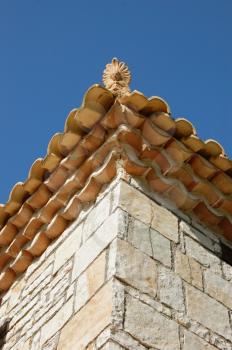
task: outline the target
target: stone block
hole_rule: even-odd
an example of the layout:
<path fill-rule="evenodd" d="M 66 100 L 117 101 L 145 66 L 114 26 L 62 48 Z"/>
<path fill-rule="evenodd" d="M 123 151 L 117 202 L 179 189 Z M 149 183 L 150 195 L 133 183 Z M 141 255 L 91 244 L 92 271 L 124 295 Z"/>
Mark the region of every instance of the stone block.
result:
<path fill-rule="evenodd" d="M 124 350 L 124 349 L 126 350 L 126 348 L 123 347 L 116 343 L 112 341 L 110 341 L 102 347 L 101 350 Z"/>
<path fill-rule="evenodd" d="M 220 259 L 216 256 L 210 252 L 199 243 L 188 237 L 185 237 L 186 252 L 187 254 L 188 255 L 192 257 L 196 260 L 202 265 L 206 267 L 210 267 L 213 271 L 219 274 L 221 274 L 221 270 Z"/>
<path fill-rule="evenodd" d="M 103 222 L 108 218 L 110 211 L 110 205 L 111 201 L 110 200 L 110 195 L 112 194 L 108 194 L 108 195 L 101 199 L 98 203 L 89 213 L 85 220 L 83 227 L 83 241 L 85 241 L 90 237 L 92 233 L 96 231 Z"/>
<path fill-rule="evenodd" d="M 184 311 L 185 309 L 183 292 L 182 285 L 182 281 L 180 277 L 168 269 L 162 266 L 160 266 L 159 271 L 159 280 L 158 278 L 159 293 L 160 301 L 175 309 L 176 310 L 180 311 Z"/>
<path fill-rule="evenodd" d="M 151 307 L 143 303 L 138 300 L 128 296 L 126 302 L 125 329 L 125 331 L 129 333 L 143 344 L 146 344 L 147 347 L 154 347 L 159 349 L 172 350 L 180 350 L 179 339 L 179 332 L 178 325 L 173 321 L 160 314 Z"/>
<path fill-rule="evenodd" d="M 54 274 L 73 256 L 75 252 L 77 252 L 80 247 L 81 243 L 82 235 L 82 223 L 75 228 L 73 232 L 71 232 L 69 237 L 58 247 L 55 253 L 55 258 L 54 263 L 53 274 Z"/>
<path fill-rule="evenodd" d="M 148 256 L 132 246 L 132 245 L 125 241 L 117 239 L 116 244 L 117 245 L 116 252 L 115 275 L 128 284 L 140 290 L 141 292 L 148 293 L 154 296 L 156 295 L 157 287 L 157 266 L 154 260 Z"/>
<path fill-rule="evenodd" d="M 128 240 L 132 245 L 140 250 L 146 254 L 150 256 L 152 256 L 152 250 L 150 237 L 149 226 L 138 220 L 134 219 L 132 221 L 129 226 L 128 235 Z"/>
<path fill-rule="evenodd" d="M 106 251 L 103 251 L 99 257 L 91 264 L 83 274 L 82 273 L 78 279 L 77 279 L 75 295 L 75 304 L 74 308 L 76 313 L 85 303 L 86 303 L 89 298 L 91 298 L 94 293 L 103 285 L 105 278 L 106 253 Z"/>
<path fill-rule="evenodd" d="M 133 337 L 128 333 L 124 331 L 120 330 L 116 332 L 114 332 L 111 336 L 112 340 L 119 343 L 126 349 L 135 350 L 147 350 L 147 347 L 143 346 L 139 340 Z M 149 350 L 153 350 L 153 348 L 149 348 Z"/>
<path fill-rule="evenodd" d="M 72 316 L 73 312 L 73 298 L 70 298 L 57 313 L 42 327 L 41 332 L 41 344 L 43 344 L 48 340 L 54 336 L 65 324 L 70 318 Z"/>
<path fill-rule="evenodd" d="M 193 287 L 186 285 L 186 292 L 187 312 L 188 316 L 206 327 L 230 340 L 232 339 L 232 335 L 229 320 L 228 310 L 221 304 L 205 294 Z"/>
<path fill-rule="evenodd" d="M 169 240 L 162 235 L 157 232 L 156 230 L 152 229 L 150 230 L 152 249 L 154 259 L 158 260 L 159 261 L 163 264 L 169 267 L 171 267 L 171 245 Z"/>
<path fill-rule="evenodd" d="M 117 236 L 119 223 L 120 209 L 118 209 L 108 218 L 94 234 L 94 235 L 89 238 L 80 248 L 75 255 L 74 262 L 73 272 L 72 277 L 72 282 L 92 263 L 95 259 L 109 244 L 113 239 Z"/>
<path fill-rule="evenodd" d="M 212 251 L 214 251 L 214 246 L 215 242 L 209 237 L 208 237 L 202 233 L 198 230 L 195 229 L 190 225 L 182 221 L 180 223 L 180 231 L 186 234 L 191 237 L 195 240 L 199 242 L 200 244 L 204 246 L 208 249 Z"/>
<path fill-rule="evenodd" d="M 232 280 L 232 266 L 227 264 L 228 263 L 222 262 L 222 268 L 223 274 L 226 279 L 230 281 Z"/>
<path fill-rule="evenodd" d="M 219 276 L 213 273 L 209 270 L 206 270 L 204 274 L 205 286 L 205 290 L 209 295 L 222 303 L 230 309 L 232 310 L 232 282 L 229 282 L 225 280 Z"/>
<path fill-rule="evenodd" d="M 151 227 L 169 239 L 177 243 L 179 241 L 178 226 L 178 220 L 177 216 L 173 215 L 170 211 L 158 205 L 154 202 L 152 202 L 152 214 Z"/>
<path fill-rule="evenodd" d="M 152 216 L 152 209 L 151 205 L 152 201 L 147 197 L 139 191 L 123 181 L 121 181 L 119 185 L 119 192 L 117 200 L 114 201 L 114 206 L 118 206 L 129 213 L 130 215 L 144 223 L 148 225 L 150 224 Z"/>
<path fill-rule="evenodd" d="M 178 250 L 177 249 L 175 256 L 175 270 L 178 275 L 187 282 L 190 283 L 191 283 L 191 272 L 190 267 L 189 260 L 188 256 L 187 256 Z"/>
<path fill-rule="evenodd" d="M 185 331 L 184 334 L 184 341 L 183 350 L 215 350 L 217 349 L 213 346 L 209 344 L 199 337 L 194 334 L 187 331 Z"/>
<path fill-rule="evenodd" d="M 189 258 L 189 262 L 191 273 L 191 281 L 192 285 L 197 287 L 198 288 L 202 290 L 203 289 L 203 285 L 202 270 L 201 265 L 194 259 L 190 257 Z"/>
<path fill-rule="evenodd" d="M 74 317 L 65 325 L 61 332 L 61 333 L 57 350 L 85 349 L 88 344 L 95 339 L 98 334 L 106 327 L 110 324 L 111 320 L 112 306 L 112 283 L 110 280 L 107 284 L 102 287 L 80 311 L 76 313 Z"/>

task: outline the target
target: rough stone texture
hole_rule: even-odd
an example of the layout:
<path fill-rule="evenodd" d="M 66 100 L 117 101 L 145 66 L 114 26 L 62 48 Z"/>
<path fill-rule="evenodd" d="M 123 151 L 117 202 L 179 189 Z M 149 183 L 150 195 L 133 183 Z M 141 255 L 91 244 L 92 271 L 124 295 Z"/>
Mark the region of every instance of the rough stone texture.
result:
<path fill-rule="evenodd" d="M 221 274 L 221 268 L 220 259 L 215 255 L 207 250 L 197 242 L 186 236 L 185 240 L 186 248 L 186 253 L 190 256 L 194 258 L 196 260 L 202 265 L 206 267 L 210 267 L 213 271 L 219 274 Z"/>
<path fill-rule="evenodd" d="M 205 281 L 205 290 L 209 295 L 222 303 L 230 309 L 232 310 L 232 292 L 231 283 L 230 283 L 219 276 L 214 274 L 210 270 L 206 270 L 204 275 Z"/>
<path fill-rule="evenodd" d="M 2 338 L 2 350 L 170 350 L 232 350 L 230 325 L 232 320 L 231 300 L 232 280 L 232 267 L 220 260 L 220 247 L 218 237 L 193 222 L 192 226 L 179 219 L 176 214 L 165 208 L 165 201 L 161 207 L 145 194 L 150 195 L 148 190 L 140 186 L 138 180 L 128 183 L 117 178 L 112 184 L 104 189 L 95 203 L 88 204 L 77 220 L 56 240 L 54 240 L 44 254 L 37 258 L 22 277 L 15 282 L 8 293 L 3 296 L 0 308 L 0 326 L 5 324 L 6 318 L 10 318 L 9 327 L 6 336 Z M 123 179 L 130 180 L 124 173 Z"/>
<path fill-rule="evenodd" d="M 124 182 L 121 183 L 120 193 L 118 201 L 118 205 L 124 210 L 126 211 L 135 218 L 144 223 L 149 225 L 151 223 L 152 215 L 152 201 L 149 199 L 143 194 L 129 185 Z"/>
<path fill-rule="evenodd" d="M 143 253 L 126 242 L 121 240 L 116 240 L 117 248 L 115 268 L 116 266 L 115 275 L 119 278 L 129 284 L 135 287 L 139 290 L 145 293 L 148 293 L 154 296 L 156 295 L 157 287 L 157 267 L 155 261 Z"/>
<path fill-rule="evenodd" d="M 167 350 L 175 350 L 179 349 L 178 325 L 174 322 L 168 319 L 157 312 L 149 306 L 137 300 L 127 296 L 126 312 L 125 321 L 125 330 L 148 346 L 155 347 Z"/>
<path fill-rule="evenodd" d="M 96 232 L 93 236 L 89 238 L 75 254 L 74 265 L 72 280 L 75 280 L 87 267 L 110 242 L 115 238 L 117 234 L 118 220 L 119 211 L 117 211 L 108 218 L 105 222 Z"/>
<path fill-rule="evenodd" d="M 73 299 L 71 298 L 55 315 L 55 316 L 44 325 L 41 330 L 41 344 L 43 344 L 49 339 L 57 333 L 65 324 L 69 319 L 71 316 L 73 312 Z"/>
<path fill-rule="evenodd" d="M 181 278 L 189 283 L 191 283 L 191 271 L 190 266 L 189 259 L 187 255 L 180 253 L 182 252 L 178 250 L 176 251 L 175 260 L 175 270 L 176 272 Z"/>
<path fill-rule="evenodd" d="M 81 244 L 82 232 L 82 225 L 79 225 L 76 229 L 64 242 L 56 251 L 55 253 L 54 268 L 53 273 L 56 273 L 65 262 L 74 255 L 74 254 L 79 248 Z"/>
<path fill-rule="evenodd" d="M 121 350 L 125 349 L 125 348 L 116 343 L 112 341 L 110 341 L 102 347 L 102 350 Z"/>
<path fill-rule="evenodd" d="M 113 283 L 109 282 L 85 305 L 71 320 L 63 329 L 61 332 L 60 338 L 58 346 L 58 350 L 83 349 L 108 325 L 110 324 L 112 308 L 112 284 Z"/>
<path fill-rule="evenodd" d="M 150 256 L 152 256 L 152 248 L 151 243 L 149 226 L 138 220 L 134 220 L 130 223 L 128 233 L 128 240 L 133 246 L 137 248 L 141 251 Z"/>
<path fill-rule="evenodd" d="M 195 288 L 190 286 L 186 286 L 186 290 L 187 310 L 189 316 L 193 319 L 226 338 L 227 339 L 232 340 L 232 334 L 230 325 L 228 312 L 226 308 L 222 305 L 210 297 L 199 291 Z"/>
<path fill-rule="evenodd" d="M 211 345 L 206 343 L 204 340 L 189 332 L 185 331 L 184 336 L 184 345 L 183 350 L 216 350 L 216 348 L 215 347 Z"/>
<path fill-rule="evenodd" d="M 178 218 L 171 213 L 171 212 L 164 208 L 153 203 L 152 206 L 152 216 L 151 227 L 153 228 L 169 239 L 175 242 L 179 242 L 178 225 Z"/>
<path fill-rule="evenodd" d="M 179 311 L 184 311 L 185 307 L 184 306 L 184 299 L 182 285 L 182 281 L 180 277 L 176 275 L 168 269 L 164 267 L 160 267 L 159 272 L 159 278 L 158 282 L 159 288 L 159 295 L 161 302 Z"/>
<path fill-rule="evenodd" d="M 151 230 L 150 235 L 151 233 L 151 239 L 153 255 L 154 259 L 158 260 L 163 264 L 169 267 L 171 267 L 171 245 L 169 240 L 162 235 L 160 234 L 156 231 L 152 229 Z"/>
<path fill-rule="evenodd" d="M 76 313 L 87 301 L 104 283 L 105 277 L 106 252 L 107 251 L 103 251 L 103 252 L 77 280 L 76 284 L 75 299 L 75 303 L 74 307 Z"/>

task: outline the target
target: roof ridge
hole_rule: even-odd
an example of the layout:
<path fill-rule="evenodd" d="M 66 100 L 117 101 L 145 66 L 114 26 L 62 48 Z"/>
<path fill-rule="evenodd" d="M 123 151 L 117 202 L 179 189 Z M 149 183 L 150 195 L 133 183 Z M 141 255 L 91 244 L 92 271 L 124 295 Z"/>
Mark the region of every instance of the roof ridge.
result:
<path fill-rule="evenodd" d="M 232 239 L 232 181 L 231 177 L 232 163 L 224 154 L 223 148 L 215 141 L 204 142 L 197 137 L 195 129 L 190 122 L 182 118 L 174 120 L 170 115 L 170 108 L 164 100 L 157 96 L 149 99 L 137 91 L 115 98 L 110 91 L 98 85 L 94 85 L 86 92 L 81 108 L 71 111 L 66 120 L 64 133 L 55 134 L 48 145 L 48 152 L 44 159 L 39 158 L 33 163 L 27 180 L 22 184 L 16 184 L 11 193 L 9 201 L 0 208 L 0 244 L 2 248 L 0 254 L 0 269 L 4 269 L 0 277 L 0 290 L 6 290 L 13 282 L 17 274 L 22 272 L 31 264 L 33 257 L 42 253 L 54 238 L 60 235 L 81 210 L 81 203 L 95 199 L 103 183 L 109 182 L 115 175 L 115 166 L 113 160 L 117 161 L 118 157 L 123 160 L 126 171 L 133 176 L 143 176 L 148 182 L 151 188 L 172 199 L 181 210 L 195 215 L 205 224 L 224 235 L 228 239 Z"/>

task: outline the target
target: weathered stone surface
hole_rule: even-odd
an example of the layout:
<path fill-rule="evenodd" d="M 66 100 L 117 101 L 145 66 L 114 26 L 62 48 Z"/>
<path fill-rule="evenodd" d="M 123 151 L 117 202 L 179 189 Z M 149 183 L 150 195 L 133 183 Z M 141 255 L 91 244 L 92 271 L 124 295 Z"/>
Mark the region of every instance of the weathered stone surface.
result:
<path fill-rule="evenodd" d="M 157 285 L 157 269 L 155 261 L 137 249 L 132 246 L 127 242 L 118 239 L 116 243 L 117 245 L 116 262 L 116 266 L 115 275 L 122 280 L 138 289 L 144 293 L 148 293 L 154 296 L 156 295 Z"/>
<path fill-rule="evenodd" d="M 178 218 L 169 211 L 153 202 L 152 203 L 152 214 L 151 227 L 153 228 L 169 239 L 175 242 L 179 242 L 178 225 Z"/>
<path fill-rule="evenodd" d="M 95 292 L 103 285 L 105 278 L 106 253 L 106 251 L 103 251 L 100 256 L 96 259 L 78 279 L 77 282 L 75 296 L 75 305 L 74 307 L 76 313 Z"/>
<path fill-rule="evenodd" d="M 106 326 L 110 324 L 111 319 L 112 305 L 112 285 L 111 280 L 99 290 L 92 298 L 64 327 L 61 332 L 60 338 L 57 350 L 65 350 L 76 349 L 81 350 L 85 348 Z"/>
<path fill-rule="evenodd" d="M 160 314 L 152 308 L 136 299 L 132 298 L 129 295 L 127 298 L 126 310 L 125 323 L 125 330 L 137 339 L 138 339 L 149 347 L 154 347 L 166 350 L 179 350 L 179 344 L 178 325 L 173 321 L 168 319 Z"/>
<path fill-rule="evenodd" d="M 188 256 L 187 256 L 178 250 L 177 249 L 175 256 L 175 270 L 178 275 L 183 279 L 189 283 L 191 283 L 191 272 L 190 267 L 189 260 Z"/>
<path fill-rule="evenodd" d="M 170 241 L 166 238 L 160 234 L 155 230 L 151 229 L 150 231 L 151 237 L 152 248 L 154 260 L 155 259 L 159 261 L 165 265 L 169 267 L 171 267 L 171 248 Z"/>
<path fill-rule="evenodd" d="M 7 307 L 7 312 L 8 312 L 16 306 L 20 299 L 20 295 L 22 294 L 23 287 L 24 287 L 26 283 L 24 278 L 22 278 L 16 282 L 11 288 L 10 296 Z M 1 317 L 1 313 L 0 315 Z"/>
<path fill-rule="evenodd" d="M 146 254 L 150 256 L 152 256 L 152 252 L 151 243 L 150 237 L 149 226 L 138 220 L 134 219 L 129 226 L 128 239 L 129 242 L 135 247 L 139 249 Z"/>
<path fill-rule="evenodd" d="M 225 280 L 219 276 L 213 273 L 209 270 L 206 270 L 204 274 L 205 282 L 205 291 L 212 297 L 221 302 L 229 308 L 232 309 L 232 283 Z"/>
<path fill-rule="evenodd" d="M 118 342 L 124 347 L 127 349 L 134 350 L 147 350 L 147 346 L 146 348 L 136 339 L 131 336 L 131 335 L 124 331 L 118 330 L 120 331 L 114 332 L 111 336 L 111 337 L 114 341 Z M 149 348 L 149 350 L 151 350 L 154 348 Z"/>
<path fill-rule="evenodd" d="M 231 281 L 232 279 L 232 266 L 227 264 L 228 263 L 222 262 L 222 270 L 224 275 L 227 280 Z"/>
<path fill-rule="evenodd" d="M 108 218 L 110 211 L 110 194 L 108 194 L 108 195 L 101 199 L 97 205 L 97 206 L 92 209 L 86 219 L 83 226 L 83 240 L 86 241 L 91 234 Z"/>
<path fill-rule="evenodd" d="M 181 278 L 173 273 L 173 272 L 166 268 L 161 266 L 159 270 L 159 278 L 158 282 L 159 290 L 159 295 L 161 302 L 165 303 L 166 304 L 179 311 L 184 311 L 184 299 L 182 287 L 182 283 Z"/>
<path fill-rule="evenodd" d="M 127 349 L 123 347 L 116 343 L 112 341 L 108 341 L 110 342 L 106 342 L 108 343 L 106 344 L 100 349 L 105 350 L 122 350 Z"/>
<path fill-rule="evenodd" d="M 82 226 L 80 223 L 70 235 L 58 248 L 55 253 L 55 257 L 53 273 L 54 275 L 66 261 L 76 252 L 77 252 L 80 247 L 81 243 L 82 235 Z"/>
<path fill-rule="evenodd" d="M 186 285 L 186 294 L 187 308 L 187 312 L 190 317 L 213 331 L 223 336 L 227 339 L 232 339 L 232 335 L 230 326 L 229 321 L 228 310 L 222 305 L 210 297 L 198 290 L 193 287 Z"/>
<path fill-rule="evenodd" d="M 41 333 L 41 344 L 43 344 L 49 339 L 55 335 L 64 325 L 69 319 L 71 316 L 73 312 L 73 298 L 72 298 L 65 304 L 64 304 L 62 308 L 56 313 L 54 317 L 47 322 L 42 328 Z"/>
<path fill-rule="evenodd" d="M 81 247 L 75 255 L 74 265 L 72 278 L 73 282 L 91 263 L 112 240 L 117 236 L 118 231 L 120 208 L 116 212 L 111 215 L 95 233 L 95 234 L 86 241 Z"/>
<path fill-rule="evenodd" d="M 208 251 L 198 243 L 196 242 L 192 239 L 188 237 L 185 237 L 186 251 L 187 255 L 191 256 L 204 266 L 209 267 L 215 272 L 221 275 L 220 259 L 216 256 Z"/>
<path fill-rule="evenodd" d="M 191 273 L 191 283 L 195 286 L 200 289 L 203 289 L 202 273 L 202 269 L 200 264 L 194 259 L 190 257 L 189 258 L 189 262 Z"/>
<path fill-rule="evenodd" d="M 44 343 L 43 350 L 56 350 L 57 348 L 59 337 L 59 333 L 58 333 L 47 342 L 46 343 L 45 345 Z"/>
<path fill-rule="evenodd" d="M 117 205 L 121 207 L 122 209 L 126 211 L 131 215 L 144 223 L 149 225 L 151 221 L 152 215 L 152 209 L 151 205 L 152 201 L 139 191 L 126 183 L 123 180 L 120 184 L 120 192 Z"/>
<path fill-rule="evenodd" d="M 191 237 L 202 245 L 211 250 L 214 251 L 214 241 L 202 233 L 198 230 L 195 229 L 190 225 L 182 221 L 180 223 L 180 231 L 185 233 Z M 216 240 L 216 237 L 215 238 Z"/>
<path fill-rule="evenodd" d="M 187 331 L 185 331 L 184 336 L 184 345 L 183 350 L 215 350 L 217 349 L 213 346 L 207 343 L 202 339 L 194 334 Z"/>

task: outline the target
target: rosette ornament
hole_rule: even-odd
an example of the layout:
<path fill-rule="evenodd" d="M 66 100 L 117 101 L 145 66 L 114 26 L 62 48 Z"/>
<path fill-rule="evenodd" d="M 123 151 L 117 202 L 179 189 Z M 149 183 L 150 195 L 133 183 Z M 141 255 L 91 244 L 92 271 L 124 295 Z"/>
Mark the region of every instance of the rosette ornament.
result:
<path fill-rule="evenodd" d="M 129 85 L 131 81 L 131 74 L 129 70 L 127 65 L 123 62 L 120 62 L 117 58 L 113 58 L 111 63 L 107 64 L 105 69 L 103 73 L 103 82 L 105 87 L 112 92 L 115 96 L 119 96 L 119 97 L 127 94 L 131 92 L 130 91 Z"/>

